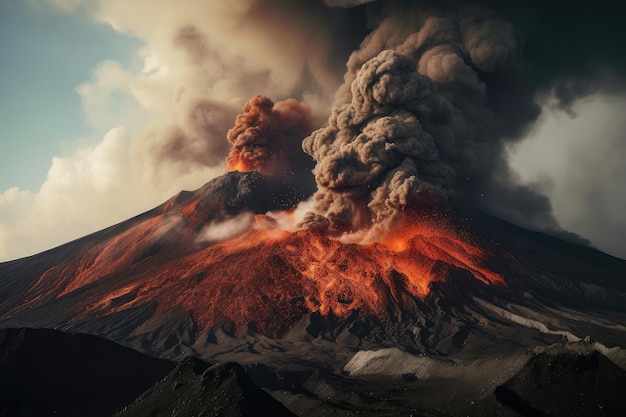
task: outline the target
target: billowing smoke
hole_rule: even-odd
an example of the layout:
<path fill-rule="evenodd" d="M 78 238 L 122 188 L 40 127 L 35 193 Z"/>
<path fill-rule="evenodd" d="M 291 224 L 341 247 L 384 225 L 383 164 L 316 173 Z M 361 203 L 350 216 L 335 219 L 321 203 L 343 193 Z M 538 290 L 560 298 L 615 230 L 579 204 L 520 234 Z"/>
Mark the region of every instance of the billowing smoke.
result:
<path fill-rule="evenodd" d="M 455 125 L 453 108 L 438 96 L 435 86 L 429 78 L 418 73 L 413 59 L 393 51 L 384 51 L 364 64 L 351 84 L 352 98 L 351 103 L 334 108 L 328 126 L 318 130 L 304 140 L 303 149 L 318 162 L 314 171 L 319 190 L 314 196 L 317 210 L 327 216 L 333 229 L 342 230 L 393 223 L 405 207 L 446 198 L 447 191 L 454 183 L 456 174 L 452 168 L 441 160 L 433 135 L 440 130 L 450 130 Z"/>
<path fill-rule="evenodd" d="M 179 176 L 184 173 L 193 172 L 203 168 L 220 166 L 223 162 L 224 155 L 228 152 L 228 143 L 223 139 L 235 114 L 235 107 L 205 98 L 197 98 L 181 105 L 180 111 L 174 114 L 175 123 L 153 129 L 149 129 L 141 136 L 137 142 L 136 148 L 142 159 L 144 174 L 148 179 L 154 182 L 169 182 L 173 176 Z"/>
<path fill-rule="evenodd" d="M 537 117 L 538 109 L 525 95 L 509 88 L 507 99 L 515 101 L 519 114 L 508 114 L 505 109 L 494 108 L 494 101 L 488 93 L 494 84 L 515 78 L 521 64 L 522 36 L 520 30 L 486 9 L 458 5 L 442 8 L 423 2 L 409 4 L 395 2 L 386 4 L 376 27 L 349 58 L 344 83 L 335 98 L 336 105 L 329 119 L 328 126 L 315 132 L 305 140 L 302 148 L 316 160 L 315 175 L 319 188 L 314 197 L 317 213 L 327 218 L 331 227 L 340 230 L 363 228 L 373 225 L 388 228 L 405 209 L 453 195 L 521 223 L 532 221 L 543 226 L 555 226 L 547 198 L 515 183 L 506 163 L 505 143 L 518 137 L 528 122 Z"/>
<path fill-rule="evenodd" d="M 301 141 L 314 129 L 314 123 L 310 107 L 291 99 L 275 103 L 267 97 L 261 95 L 257 95 L 246 102 L 243 108 L 243 113 L 237 116 L 235 126 L 228 131 L 227 140 L 232 144 L 232 148 L 226 160 L 228 169 L 245 172 L 255 171 L 266 175 L 298 177 L 307 176 L 312 168 L 312 161 L 301 151 Z"/>

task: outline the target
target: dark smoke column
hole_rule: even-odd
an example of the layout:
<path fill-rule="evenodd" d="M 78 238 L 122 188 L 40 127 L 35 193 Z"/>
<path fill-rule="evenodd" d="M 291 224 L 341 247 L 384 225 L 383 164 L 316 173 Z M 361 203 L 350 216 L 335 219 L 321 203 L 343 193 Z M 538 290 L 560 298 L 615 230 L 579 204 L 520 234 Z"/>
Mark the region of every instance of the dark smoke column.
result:
<path fill-rule="evenodd" d="M 412 58 L 393 51 L 384 51 L 361 67 L 351 85 L 351 103 L 334 108 L 327 127 L 318 130 L 304 140 L 302 148 L 318 162 L 314 170 L 318 190 L 314 196 L 315 210 L 330 221 L 331 228 L 339 232 L 376 226 L 388 231 L 406 208 L 435 203 L 446 199 L 448 191 L 455 181 L 455 171 L 440 159 L 435 137 L 430 133 L 435 128 L 451 124 L 452 108 L 438 96 L 436 87 L 429 78 L 416 72 L 416 63 Z"/>
<path fill-rule="evenodd" d="M 417 208 L 426 201 L 441 200 L 452 195 L 488 212 L 519 224 L 537 227 L 558 227 L 552 215 L 550 202 L 546 197 L 520 184 L 508 165 L 507 145 L 520 138 L 539 113 L 533 92 L 524 87 L 523 35 L 519 29 L 494 11 L 479 5 L 460 2 L 386 1 L 372 8 L 372 30 L 349 58 L 343 84 L 339 89 L 328 125 L 305 140 L 302 148 L 316 159 L 315 174 L 319 190 L 315 195 L 315 212 L 338 232 L 375 226 L 388 230 L 406 208 Z"/>

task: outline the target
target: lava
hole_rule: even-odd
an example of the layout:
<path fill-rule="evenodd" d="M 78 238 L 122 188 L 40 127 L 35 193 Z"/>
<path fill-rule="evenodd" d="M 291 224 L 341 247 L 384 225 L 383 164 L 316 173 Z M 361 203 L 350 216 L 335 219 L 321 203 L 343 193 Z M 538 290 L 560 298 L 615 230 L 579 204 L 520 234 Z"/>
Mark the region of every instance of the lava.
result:
<path fill-rule="evenodd" d="M 244 172 L 248 172 L 255 171 L 255 167 L 250 164 L 247 164 L 243 161 L 239 159 L 233 159 L 227 159 L 227 171 L 231 172 L 233 171 Z"/>
<path fill-rule="evenodd" d="M 273 336 L 281 335 L 309 313 L 346 319 L 355 313 L 373 315 L 382 321 L 395 319 L 388 306 L 395 305 L 402 311 L 414 310 L 418 302 L 429 294 L 432 283 L 448 279 L 451 268 L 463 270 L 484 284 L 505 285 L 504 278 L 486 265 L 492 255 L 476 243 L 473 233 L 458 231 L 444 215 L 406 216 L 388 233 L 373 229 L 358 238 L 345 236 L 330 236 L 317 229 L 284 230 L 284 224 L 296 225 L 298 216 L 294 209 L 246 217 L 250 227 L 222 241 L 201 239 L 207 227 L 234 220 L 231 209 L 222 202 L 208 203 L 203 190 L 196 193 L 183 193 L 125 227 L 107 232 L 106 237 L 77 251 L 64 260 L 45 270 L 28 290 L 24 301 L 10 315 L 70 296 L 72 301 L 64 316 L 70 322 L 104 316 L 142 306 L 151 306 L 155 320 L 182 309 L 192 316 L 200 331 L 228 321 L 238 327 L 253 323 L 260 332 Z M 253 178 L 250 174 L 230 175 L 234 178 Z"/>
<path fill-rule="evenodd" d="M 186 310 L 194 312 L 194 317 L 202 327 L 209 327 L 223 320 L 230 320 L 238 326 L 253 322 L 263 333 L 278 334 L 310 311 L 345 319 L 354 311 L 369 312 L 382 320 L 389 319 L 387 313 L 388 293 L 401 307 L 410 309 L 416 298 L 423 298 L 429 294 L 429 285 L 434 281 L 447 278 L 435 273 L 437 263 L 441 263 L 466 270 L 477 279 L 487 284 L 505 285 L 500 275 L 485 268 L 486 253 L 479 248 L 462 240 L 447 228 L 415 224 L 410 228 L 404 228 L 402 234 L 379 243 L 363 244 L 345 243 L 305 229 L 294 232 L 264 227 L 273 225 L 270 221 L 256 220 L 257 227 L 238 237 L 209 247 L 184 259 L 172 270 L 167 271 L 161 276 L 179 276 L 179 281 L 172 281 L 167 293 L 180 293 L 176 299 L 162 300 L 161 308 L 166 310 L 181 303 Z M 187 284 L 189 289 L 181 291 Z"/>

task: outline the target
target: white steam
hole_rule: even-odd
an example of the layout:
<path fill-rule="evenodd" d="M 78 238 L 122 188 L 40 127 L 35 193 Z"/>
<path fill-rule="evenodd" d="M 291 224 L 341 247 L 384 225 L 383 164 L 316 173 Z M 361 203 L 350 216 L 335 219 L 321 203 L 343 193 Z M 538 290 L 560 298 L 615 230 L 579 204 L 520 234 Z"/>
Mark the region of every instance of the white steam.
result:
<path fill-rule="evenodd" d="M 250 213 L 242 213 L 234 217 L 222 221 L 212 222 L 201 230 L 196 241 L 203 243 L 216 243 L 239 236 L 245 233 L 254 226 L 254 215 Z"/>

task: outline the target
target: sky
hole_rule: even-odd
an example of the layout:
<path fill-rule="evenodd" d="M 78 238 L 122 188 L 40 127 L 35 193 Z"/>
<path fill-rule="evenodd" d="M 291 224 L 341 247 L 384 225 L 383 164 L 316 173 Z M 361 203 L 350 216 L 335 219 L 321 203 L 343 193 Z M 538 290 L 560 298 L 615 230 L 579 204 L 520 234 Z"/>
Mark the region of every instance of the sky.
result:
<path fill-rule="evenodd" d="M 134 54 L 141 42 L 103 25 L 98 25 L 63 13 L 39 11 L 24 2 L 2 1 L 0 5 L 0 49 L 7 58 L 2 60 L 0 84 L 2 95 L 0 114 L 3 152 L 0 156 L 0 186 L 3 190 L 14 187 L 36 191 L 44 181 L 52 157 L 57 155 L 79 138 L 86 138 L 96 133 L 83 116 L 80 97 L 75 90 L 80 84 L 89 81 L 91 72 L 99 62 L 109 59 L 130 65 L 133 61 Z M 38 119 L 31 118 L 35 113 Z"/>
<path fill-rule="evenodd" d="M 323 128 L 333 106 L 340 115 L 351 100 L 350 84 L 357 78 L 357 69 L 384 49 L 394 49 L 413 58 L 421 75 L 414 82 L 431 85 L 442 106 L 451 106 L 450 114 L 426 124 L 423 109 L 408 107 L 438 146 L 437 172 L 450 172 L 449 178 L 432 175 L 416 186 L 421 191 L 426 183 L 458 195 L 482 209 L 526 227 L 574 232 L 606 252 L 626 259 L 626 217 L 622 213 L 625 206 L 626 144 L 623 34 L 619 35 L 619 16 L 601 1 L 593 8 L 575 1 L 565 10 L 556 2 L 439 2 L 435 7 L 425 2 L 334 0 L 308 2 L 239 0 L 231 2 L 120 0 L 0 0 L 0 225 L 0 261 L 31 255 L 132 217 L 155 206 L 184 189 L 194 189 L 223 172 L 230 145 L 226 137 L 245 101 L 261 93 L 278 102 L 292 97 L 310 107 L 314 123 Z M 331 153 L 324 143 L 333 131 L 332 125 L 305 146 L 321 167 L 316 175 L 323 192 L 351 165 L 348 154 Z M 387 56 L 399 69 L 406 59 Z M 386 179 L 374 178 L 379 190 L 386 189 Z M 347 137 L 339 127 L 334 144 Z M 437 142 L 444 131 L 454 138 Z M 449 126 L 436 125 L 445 117 Z M 388 167 L 394 171 L 404 162 Z"/>

